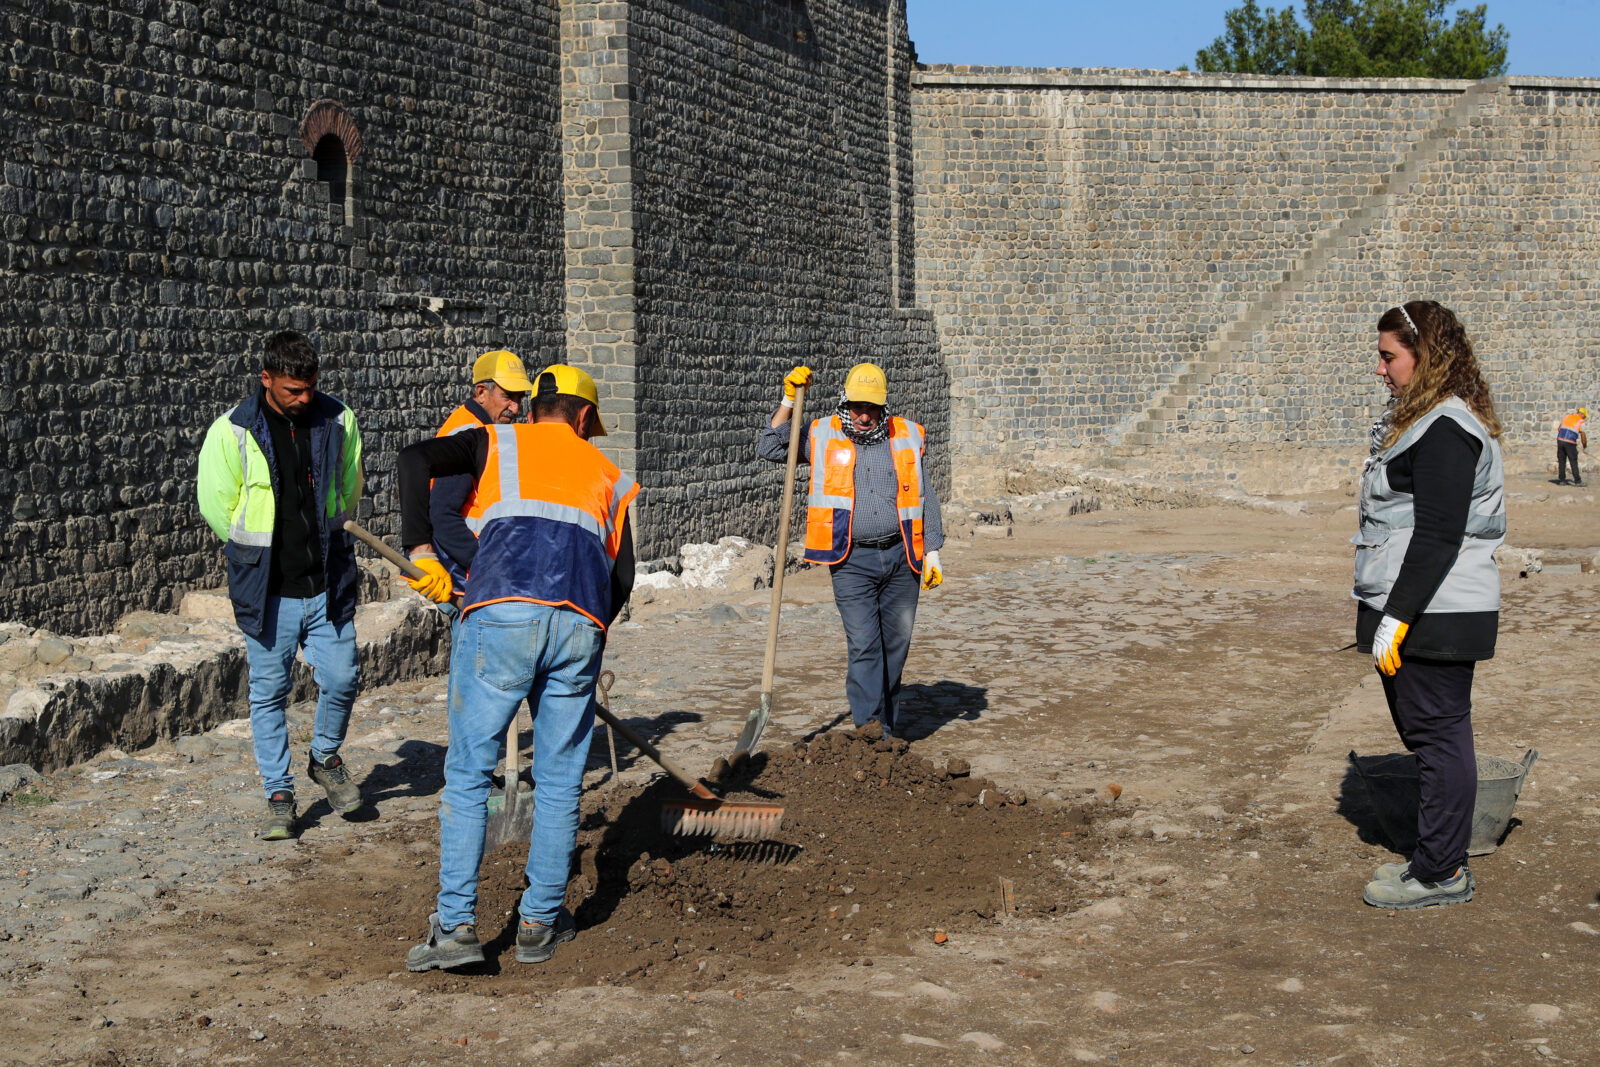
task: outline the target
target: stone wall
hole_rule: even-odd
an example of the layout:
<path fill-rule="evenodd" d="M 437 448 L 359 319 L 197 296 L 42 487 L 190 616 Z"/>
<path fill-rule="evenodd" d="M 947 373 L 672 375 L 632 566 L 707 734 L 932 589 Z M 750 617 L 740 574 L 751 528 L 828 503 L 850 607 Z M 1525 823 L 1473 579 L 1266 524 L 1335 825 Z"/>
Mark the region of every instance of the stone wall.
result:
<path fill-rule="evenodd" d="M 491 347 L 510 346 L 536 365 L 563 352 L 558 24 L 556 1 L 452 5 L 264 0 L 53 2 L 7 8 L 8 65 L 0 86 L 1 225 L 0 406 L 0 508 L 0 617 L 77 633 L 105 630 L 131 608 L 172 609 L 187 589 L 221 584 L 221 552 L 192 502 L 195 456 L 206 424 L 252 389 L 264 336 L 286 326 L 310 332 L 323 355 L 322 387 L 356 407 L 367 444 L 368 497 L 361 514 L 380 532 L 394 531 L 393 453 L 433 429 L 468 392 L 470 358 Z M 345 179 L 345 204 L 330 204 Z"/>
<path fill-rule="evenodd" d="M 1384 397 L 1370 367 L 1377 314 L 1402 299 L 1434 298 L 1458 310 L 1473 336 L 1514 444 L 1542 439 L 1562 408 L 1596 397 L 1595 288 L 1600 269 L 1600 82 L 1506 79 L 1483 83 L 1351 81 L 938 67 L 915 75 L 917 301 L 934 314 L 952 380 L 953 431 L 967 487 L 982 492 L 996 465 L 1062 461 L 1232 482 L 1256 492 L 1278 491 L 1347 475 Z"/>
<path fill-rule="evenodd" d="M 781 379 L 792 365 L 806 362 L 818 371 L 813 407 L 831 411 L 848 367 L 865 359 L 885 366 L 895 409 L 925 423 L 940 483 L 948 481 L 947 387 L 928 316 L 900 306 L 894 269 L 901 196 L 910 167 L 908 138 L 890 142 L 891 126 L 906 124 L 910 52 L 901 0 L 647 0 L 629 5 L 634 97 L 632 171 L 636 240 L 638 477 L 647 488 L 640 553 L 645 558 L 675 555 L 678 545 L 733 533 L 764 541 L 774 537 L 783 469 L 757 460 L 754 443 L 781 396 Z"/>

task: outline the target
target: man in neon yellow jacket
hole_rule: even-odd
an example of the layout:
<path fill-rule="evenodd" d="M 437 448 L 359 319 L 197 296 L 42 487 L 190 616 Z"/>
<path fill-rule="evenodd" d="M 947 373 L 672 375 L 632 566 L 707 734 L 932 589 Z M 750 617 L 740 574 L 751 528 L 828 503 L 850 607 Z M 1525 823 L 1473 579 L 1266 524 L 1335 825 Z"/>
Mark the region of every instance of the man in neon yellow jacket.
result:
<path fill-rule="evenodd" d="M 297 814 L 288 744 L 286 709 L 294 657 L 302 646 L 319 688 L 308 770 L 335 810 L 346 815 L 362 807 L 361 794 L 339 754 L 359 684 L 354 626 L 358 573 L 352 542 L 342 523 L 353 515 L 363 487 L 361 439 L 353 413 L 343 403 L 316 390 L 319 362 L 309 338 L 295 331 L 282 331 L 268 338 L 258 391 L 212 422 L 201 447 L 196 488 L 201 514 L 225 545 L 230 598 L 248 650 L 250 707 L 255 754 L 267 799 L 267 818 L 261 835 L 269 841 L 293 836 Z"/>

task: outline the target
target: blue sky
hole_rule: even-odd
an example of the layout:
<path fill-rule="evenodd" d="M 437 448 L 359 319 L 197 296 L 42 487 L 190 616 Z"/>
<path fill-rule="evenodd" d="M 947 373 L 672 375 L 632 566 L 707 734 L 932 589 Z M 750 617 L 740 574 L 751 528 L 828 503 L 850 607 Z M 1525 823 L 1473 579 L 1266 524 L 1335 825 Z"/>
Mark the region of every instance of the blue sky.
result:
<path fill-rule="evenodd" d="M 906 0 L 911 34 L 921 62 L 1050 67 L 1103 66 L 1172 69 L 1186 63 L 1192 67 L 1196 51 L 1222 33 L 1225 11 L 1240 6 L 1244 0 L 1079 0 Z M 1503 24 L 1510 33 L 1510 74 L 1600 78 L 1600 0 L 1488 0 L 1488 25 Z M 1264 7 L 1304 9 L 1299 0 L 1257 0 Z"/>

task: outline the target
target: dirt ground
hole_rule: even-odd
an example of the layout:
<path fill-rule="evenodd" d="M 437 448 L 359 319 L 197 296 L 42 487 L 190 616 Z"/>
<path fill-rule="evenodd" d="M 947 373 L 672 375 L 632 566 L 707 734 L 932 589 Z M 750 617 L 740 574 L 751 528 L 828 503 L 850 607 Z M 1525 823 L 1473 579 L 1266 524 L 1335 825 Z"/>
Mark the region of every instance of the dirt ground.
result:
<path fill-rule="evenodd" d="M 417 735 L 365 770 L 376 817 L 354 826 L 326 817 L 244 876 L 185 885 L 55 961 L 13 967 L 0 987 L 0 1061 L 26 1063 L 614 1064 L 864 1062 L 1404 1064 L 1423 1061 L 1600 1063 L 1600 1020 L 1591 962 L 1600 946 L 1599 762 L 1587 722 L 1595 653 L 1594 496 L 1525 469 L 1509 484 L 1510 544 L 1544 549 L 1544 571 L 1506 576 L 1499 655 L 1478 667 L 1474 708 L 1479 751 L 1517 759 L 1530 746 L 1541 752 L 1502 848 L 1473 862 L 1478 897 L 1466 905 L 1395 914 L 1360 902 L 1372 867 L 1394 859 L 1345 756 L 1399 751 L 1369 659 L 1350 650 L 1352 496 L 1309 497 L 1303 511 L 1222 507 L 1067 514 L 1061 505 L 1015 506 L 1014 537 L 982 537 L 946 548 L 947 585 L 923 598 L 907 678 L 905 742 L 855 736 L 842 701 L 842 640 L 824 574 L 790 577 L 777 703 L 764 754 L 741 795 L 785 804 L 785 828 L 765 846 L 704 846 L 661 838 L 654 819 L 672 790 L 626 747 L 616 776 L 597 737 L 571 894 L 580 934 L 544 966 L 517 965 L 509 951 L 522 858 L 509 849 L 487 860 L 479 918 L 490 961 L 478 970 L 410 975 L 403 952 L 424 930 L 435 886 L 442 709 L 410 726 Z M 767 593 L 665 595 L 613 633 L 614 707 L 700 774 L 730 745 L 758 689 Z M 10 811 L 8 829 L 21 834 L 38 811 Z"/>

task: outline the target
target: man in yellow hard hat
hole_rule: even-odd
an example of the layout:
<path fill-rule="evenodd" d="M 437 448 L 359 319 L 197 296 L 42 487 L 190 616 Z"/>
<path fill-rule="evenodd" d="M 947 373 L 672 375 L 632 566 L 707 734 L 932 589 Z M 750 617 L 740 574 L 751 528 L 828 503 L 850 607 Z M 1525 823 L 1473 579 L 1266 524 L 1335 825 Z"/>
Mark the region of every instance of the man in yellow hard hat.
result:
<path fill-rule="evenodd" d="M 919 589 L 932 589 L 943 581 L 939 551 L 944 541 L 941 513 L 934 486 L 924 473 L 924 428 L 889 411 L 886 374 L 874 363 L 859 363 L 850 370 L 833 412 L 812 421 L 801 436 L 800 455 L 810 466 L 804 558 L 829 567 L 835 598 L 845 630 L 848 655 L 846 694 L 856 726 L 878 719 L 886 735 L 900 734 L 904 725 L 897 719 L 896 704 L 915 619 Z M 796 386 L 810 386 L 812 369 L 800 365 L 784 378 L 785 395 L 757 444 L 762 459 L 785 461 Z"/>
<path fill-rule="evenodd" d="M 451 596 L 451 579 L 434 555 L 428 498 L 430 478 L 470 473 L 479 511 L 477 554 L 465 586 L 460 627 L 452 650 L 448 702 L 449 743 L 440 811 L 440 888 L 426 939 L 407 953 L 407 968 L 417 971 L 483 962 L 483 949 L 475 931 L 478 872 L 483 853 L 487 803 L 501 739 L 524 698 L 533 710 L 535 810 L 515 951 L 518 962 L 541 963 L 575 935 L 574 918 L 562 905 L 576 839 L 582 778 L 594 716 L 594 689 L 601 667 L 607 628 L 631 593 L 634 565 L 629 513 L 638 485 L 589 442 L 604 433 L 594 381 L 579 368 L 555 364 L 535 378 L 529 422 L 476 427 L 409 446 L 396 458 L 402 542 L 426 575 L 411 585 L 439 603 Z"/>
<path fill-rule="evenodd" d="M 1575 411 L 1565 416 L 1557 430 L 1558 460 L 1558 475 L 1557 484 L 1567 484 L 1566 469 L 1569 463 L 1572 470 L 1572 485 L 1584 486 L 1578 462 L 1578 447 L 1581 442 L 1583 450 L 1587 451 L 1586 424 L 1588 413 L 1587 407 L 1580 407 Z"/>

